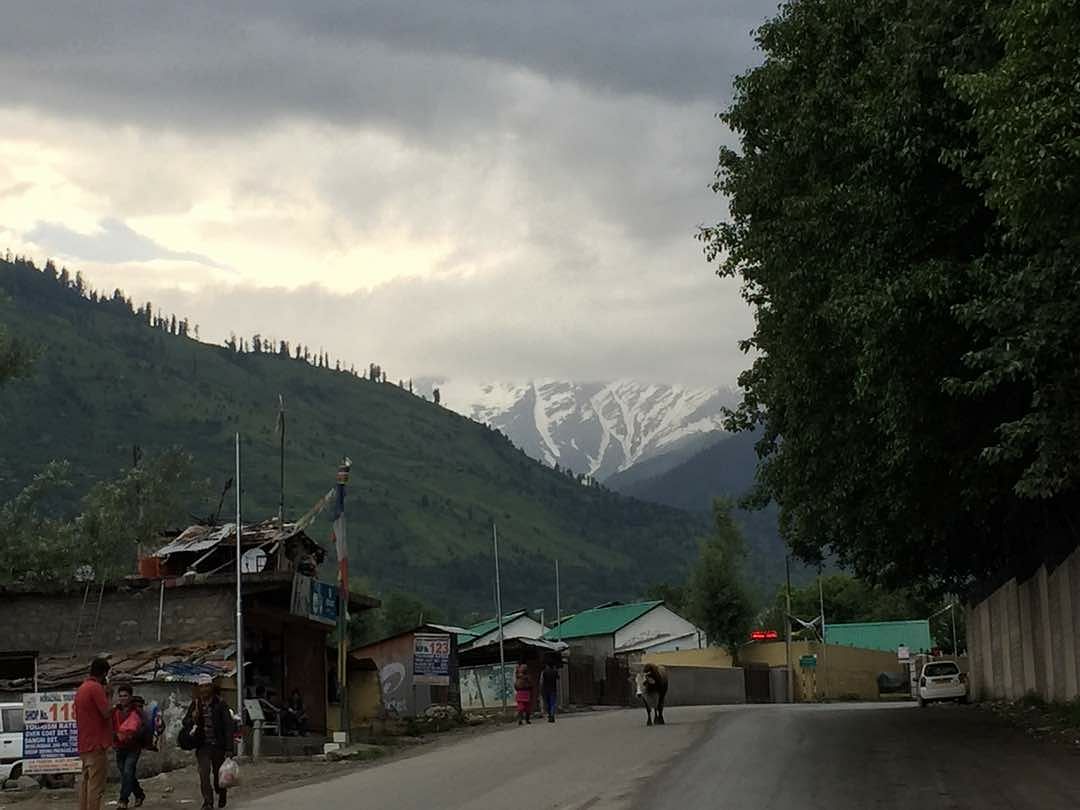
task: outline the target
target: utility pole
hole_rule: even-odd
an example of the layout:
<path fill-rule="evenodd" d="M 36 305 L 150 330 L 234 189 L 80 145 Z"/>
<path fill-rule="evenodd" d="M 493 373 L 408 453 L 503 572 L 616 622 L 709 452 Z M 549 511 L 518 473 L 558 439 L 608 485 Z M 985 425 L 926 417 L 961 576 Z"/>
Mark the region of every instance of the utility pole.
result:
<path fill-rule="evenodd" d="M 825 698 L 828 699 L 828 671 L 826 663 L 827 636 L 825 615 L 823 599 L 823 590 L 821 572 L 819 567 L 818 586 L 819 584 L 819 600 L 821 627 L 821 651 L 823 682 L 823 693 Z"/>
<path fill-rule="evenodd" d="M 561 641 L 561 607 L 560 592 L 559 569 L 559 563 L 557 559 L 555 561 L 555 586 L 556 590 L 557 638 L 560 643 Z"/>
<path fill-rule="evenodd" d="M 505 716 L 508 705 L 507 684 L 506 679 L 504 645 L 503 622 L 499 568 L 497 527 L 493 520 L 493 536 L 495 571 L 496 606 L 498 630 L 502 703 Z"/>
<path fill-rule="evenodd" d="M 237 711 L 239 717 L 243 719 L 244 679 L 242 589 L 242 555 L 241 464 L 240 435 L 238 431 L 235 436 L 235 470 L 236 492 L 236 607 L 236 665 Z M 238 743 L 238 753 L 243 754 L 243 739 Z"/>
<path fill-rule="evenodd" d="M 786 604 L 785 613 L 785 648 L 787 668 L 787 702 L 794 702 L 793 690 L 794 684 L 794 679 L 791 650 L 792 637 L 791 624 L 791 596 L 790 573 L 790 559 L 787 553 L 785 559 L 786 585 L 785 600 Z"/>

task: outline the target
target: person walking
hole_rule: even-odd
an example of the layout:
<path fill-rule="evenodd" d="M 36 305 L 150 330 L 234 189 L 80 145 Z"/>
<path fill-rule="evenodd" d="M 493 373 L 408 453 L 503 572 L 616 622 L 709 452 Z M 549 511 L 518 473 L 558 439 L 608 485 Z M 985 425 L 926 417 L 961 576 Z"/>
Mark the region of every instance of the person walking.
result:
<path fill-rule="evenodd" d="M 227 790 L 219 785 L 219 771 L 226 758 L 234 753 L 233 722 L 230 710 L 218 695 L 209 675 L 199 675 L 196 682 L 194 699 L 187 710 L 182 725 L 197 741 L 195 751 L 203 800 L 202 810 L 213 810 L 217 794 L 217 808 L 225 808 L 227 800 Z"/>
<path fill-rule="evenodd" d="M 112 708 L 106 686 L 106 682 L 110 666 L 107 660 L 99 657 L 91 662 L 88 676 L 76 692 L 74 706 L 78 742 L 77 748 L 81 762 L 81 775 L 79 791 L 79 810 L 100 810 L 104 796 L 108 763 L 107 754 L 113 743 Z"/>
<path fill-rule="evenodd" d="M 531 712 L 532 688 L 527 664 L 522 660 L 517 666 L 515 672 L 514 686 L 518 717 L 518 725 L 531 724 Z"/>
<path fill-rule="evenodd" d="M 554 723 L 555 719 L 557 703 L 559 673 L 553 662 L 549 660 L 540 676 L 540 690 L 549 723 Z"/>
<path fill-rule="evenodd" d="M 115 733 L 116 763 L 121 779 L 119 800 L 117 806 L 118 810 L 127 810 L 130 798 L 134 795 L 134 807 L 139 808 L 145 800 L 145 794 L 137 779 L 137 764 L 146 739 L 147 723 L 142 710 L 141 699 L 134 696 L 130 685 L 125 684 L 116 687 L 117 703 L 113 716 L 113 722 Z"/>

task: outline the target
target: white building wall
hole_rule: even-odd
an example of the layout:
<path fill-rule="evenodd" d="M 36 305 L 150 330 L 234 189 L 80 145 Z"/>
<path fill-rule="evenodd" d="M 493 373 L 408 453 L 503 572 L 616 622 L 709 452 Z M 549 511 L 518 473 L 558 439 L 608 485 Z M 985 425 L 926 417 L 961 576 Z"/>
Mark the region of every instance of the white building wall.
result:
<path fill-rule="evenodd" d="M 652 642 L 661 641 L 665 638 L 680 637 L 693 634 L 691 638 L 685 638 L 678 649 L 697 649 L 703 647 L 705 643 L 704 633 L 689 621 L 676 614 L 664 605 L 660 605 L 617 631 L 615 635 L 615 649 L 618 650 L 648 645 Z"/>

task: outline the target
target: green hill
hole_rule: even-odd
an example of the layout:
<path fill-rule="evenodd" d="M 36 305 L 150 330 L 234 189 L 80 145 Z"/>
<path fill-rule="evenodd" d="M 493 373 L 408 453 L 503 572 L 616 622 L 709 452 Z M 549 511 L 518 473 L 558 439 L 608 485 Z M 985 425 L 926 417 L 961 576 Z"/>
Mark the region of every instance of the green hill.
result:
<path fill-rule="evenodd" d="M 94 481 L 115 475 L 130 462 L 133 444 L 149 453 L 178 444 L 195 456 L 197 472 L 220 484 L 233 474 L 233 433 L 242 433 L 245 518 L 276 515 L 278 496 L 277 406 L 279 393 L 285 398 L 288 415 L 286 513 L 295 518 L 331 487 L 338 459 L 347 454 L 355 462 L 348 503 L 351 572 L 385 589 L 410 590 L 452 615 L 492 610 L 491 520 L 499 525 L 504 606 L 554 607 L 553 559 L 559 558 L 565 610 L 641 595 L 651 583 L 683 581 L 706 522 L 683 511 L 633 500 L 599 487 L 586 487 L 529 459 L 500 434 L 390 384 L 375 382 L 278 353 L 239 352 L 184 337 L 185 323 L 154 325 L 119 292 L 104 299 L 50 266 L 43 272 L 26 261 L 0 261 L 0 324 L 40 352 L 32 375 L 0 387 L 0 502 L 12 496 L 50 459 L 70 459 L 77 484 L 59 507 L 69 509 Z M 207 503 L 191 504 L 193 515 L 208 515 L 216 509 L 216 491 Z M 313 532 L 325 540 L 329 527 L 321 521 Z"/>

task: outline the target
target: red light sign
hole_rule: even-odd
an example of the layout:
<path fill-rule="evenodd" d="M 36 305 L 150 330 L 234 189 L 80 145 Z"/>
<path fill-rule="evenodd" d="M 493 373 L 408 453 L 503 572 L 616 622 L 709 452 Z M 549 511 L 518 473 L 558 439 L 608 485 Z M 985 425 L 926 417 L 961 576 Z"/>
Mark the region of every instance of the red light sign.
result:
<path fill-rule="evenodd" d="M 750 640 L 775 640 L 779 638 L 777 630 L 763 630 L 757 629 L 750 632 Z"/>

